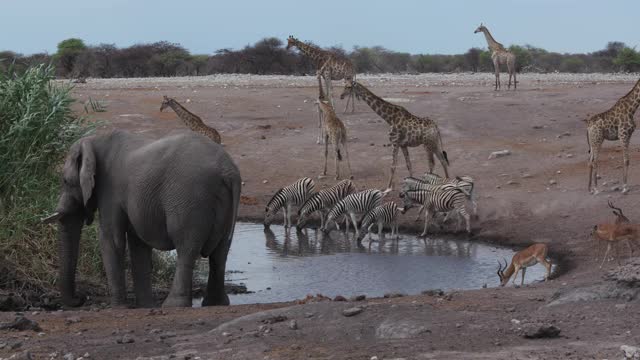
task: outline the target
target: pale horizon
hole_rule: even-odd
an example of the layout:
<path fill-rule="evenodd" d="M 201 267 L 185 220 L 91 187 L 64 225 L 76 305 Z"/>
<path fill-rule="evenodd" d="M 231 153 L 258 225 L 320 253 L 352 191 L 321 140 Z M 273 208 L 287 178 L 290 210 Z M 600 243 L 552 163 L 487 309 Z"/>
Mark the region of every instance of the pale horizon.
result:
<path fill-rule="evenodd" d="M 484 35 L 472 33 L 481 21 L 487 26 L 496 40 L 506 45 L 529 45 L 560 53 L 588 53 L 603 49 L 609 41 L 620 41 L 633 48 L 640 44 L 634 27 L 640 6 L 638 1 L 550 0 L 527 1 L 523 0 L 446 3 L 410 0 L 391 2 L 376 0 L 364 2 L 324 1 L 320 10 L 318 4 L 286 0 L 275 3 L 258 1 L 217 3 L 204 0 L 185 0 L 178 3 L 166 0 L 92 2 L 79 0 L 52 2 L 41 0 L 25 0 L 18 2 L 6 2 L 0 16 L 0 29 L 5 36 L 0 49 L 13 51 L 26 55 L 45 52 L 53 55 L 59 42 L 69 38 L 81 38 L 87 45 L 114 44 L 119 48 L 136 44 L 166 41 L 180 44 L 193 54 L 211 54 L 222 48 L 240 49 L 268 37 L 276 37 L 285 42 L 288 35 L 326 47 L 339 46 L 349 51 L 355 46 L 367 47 L 380 46 L 393 51 L 415 54 L 461 54 L 474 47 L 487 48 Z"/>

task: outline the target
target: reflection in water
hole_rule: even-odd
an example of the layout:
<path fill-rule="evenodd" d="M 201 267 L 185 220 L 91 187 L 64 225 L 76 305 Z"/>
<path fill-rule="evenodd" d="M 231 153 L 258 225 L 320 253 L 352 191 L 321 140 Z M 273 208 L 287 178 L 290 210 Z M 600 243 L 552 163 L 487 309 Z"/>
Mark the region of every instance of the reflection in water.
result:
<path fill-rule="evenodd" d="M 307 294 L 321 293 L 328 296 L 365 294 L 369 296 L 380 296 L 388 292 L 399 292 L 414 294 L 426 289 L 479 288 L 485 284 L 498 286 L 498 278 L 495 272 L 496 259 L 504 257 L 510 259 L 513 255 L 512 250 L 465 241 L 431 238 L 423 239 L 403 234 L 399 240 L 373 235 L 359 244 L 352 233 L 333 231 L 328 234 L 311 228 L 299 231 L 295 228 L 286 230 L 281 226 L 272 225 L 270 229 L 264 229 L 262 225 L 243 223 L 238 222 L 227 264 L 227 281 L 245 283 L 248 289 L 256 293 L 230 296 L 232 304 L 285 301 L 303 298 Z M 527 282 L 544 278 L 544 267 L 531 267 L 527 272 Z"/>

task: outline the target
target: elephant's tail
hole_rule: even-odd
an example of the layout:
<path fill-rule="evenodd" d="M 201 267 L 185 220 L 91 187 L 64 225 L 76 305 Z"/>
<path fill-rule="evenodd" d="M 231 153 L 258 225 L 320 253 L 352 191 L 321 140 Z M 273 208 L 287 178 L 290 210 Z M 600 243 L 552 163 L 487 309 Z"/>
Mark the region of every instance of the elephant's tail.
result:
<path fill-rule="evenodd" d="M 235 225 L 237 218 L 238 209 L 240 201 L 241 187 L 242 182 L 240 176 L 236 179 L 228 179 L 225 181 L 231 192 L 232 200 L 232 206 L 231 221 L 225 224 L 225 230 L 222 235 L 221 241 L 227 242 L 229 247 L 230 247 L 235 229 Z"/>

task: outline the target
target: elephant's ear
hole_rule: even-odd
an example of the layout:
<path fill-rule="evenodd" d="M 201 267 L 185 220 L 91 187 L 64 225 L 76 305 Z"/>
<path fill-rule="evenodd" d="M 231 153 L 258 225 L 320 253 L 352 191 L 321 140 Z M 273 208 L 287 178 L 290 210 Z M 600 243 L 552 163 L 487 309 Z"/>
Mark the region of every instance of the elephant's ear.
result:
<path fill-rule="evenodd" d="M 94 152 L 89 141 L 83 141 L 81 149 L 81 161 L 79 173 L 79 179 L 84 205 L 87 206 L 92 194 L 95 184 L 96 161 Z"/>

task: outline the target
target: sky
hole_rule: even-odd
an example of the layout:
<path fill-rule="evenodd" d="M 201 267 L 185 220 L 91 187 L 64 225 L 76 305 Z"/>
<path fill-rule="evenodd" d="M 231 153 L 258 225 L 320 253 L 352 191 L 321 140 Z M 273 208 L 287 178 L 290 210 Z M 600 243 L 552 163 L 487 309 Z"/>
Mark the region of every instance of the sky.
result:
<path fill-rule="evenodd" d="M 551 51 L 576 53 L 600 50 L 610 41 L 621 41 L 632 47 L 640 44 L 640 30 L 639 26 L 640 1 L 636 0 L 442 0 L 438 1 L 426 0 L 327 0 L 315 1 L 293 0 L 12 0 L 0 0 L 2 7 L 0 14 L 0 50 L 10 50 L 25 54 L 41 52 L 55 53 L 57 42 L 72 37 L 82 38 L 89 45 L 108 43 L 121 47 L 164 40 L 181 44 L 193 54 L 210 54 L 221 48 L 239 49 L 266 37 L 286 38 L 290 34 L 302 40 L 309 40 L 321 46 L 337 45 L 349 50 L 356 46 L 382 46 L 390 50 L 413 53 L 448 54 L 464 53 L 471 47 L 486 47 L 484 36 L 472 33 L 481 21 L 487 26 L 496 40 L 507 46 L 528 44 Z"/>

